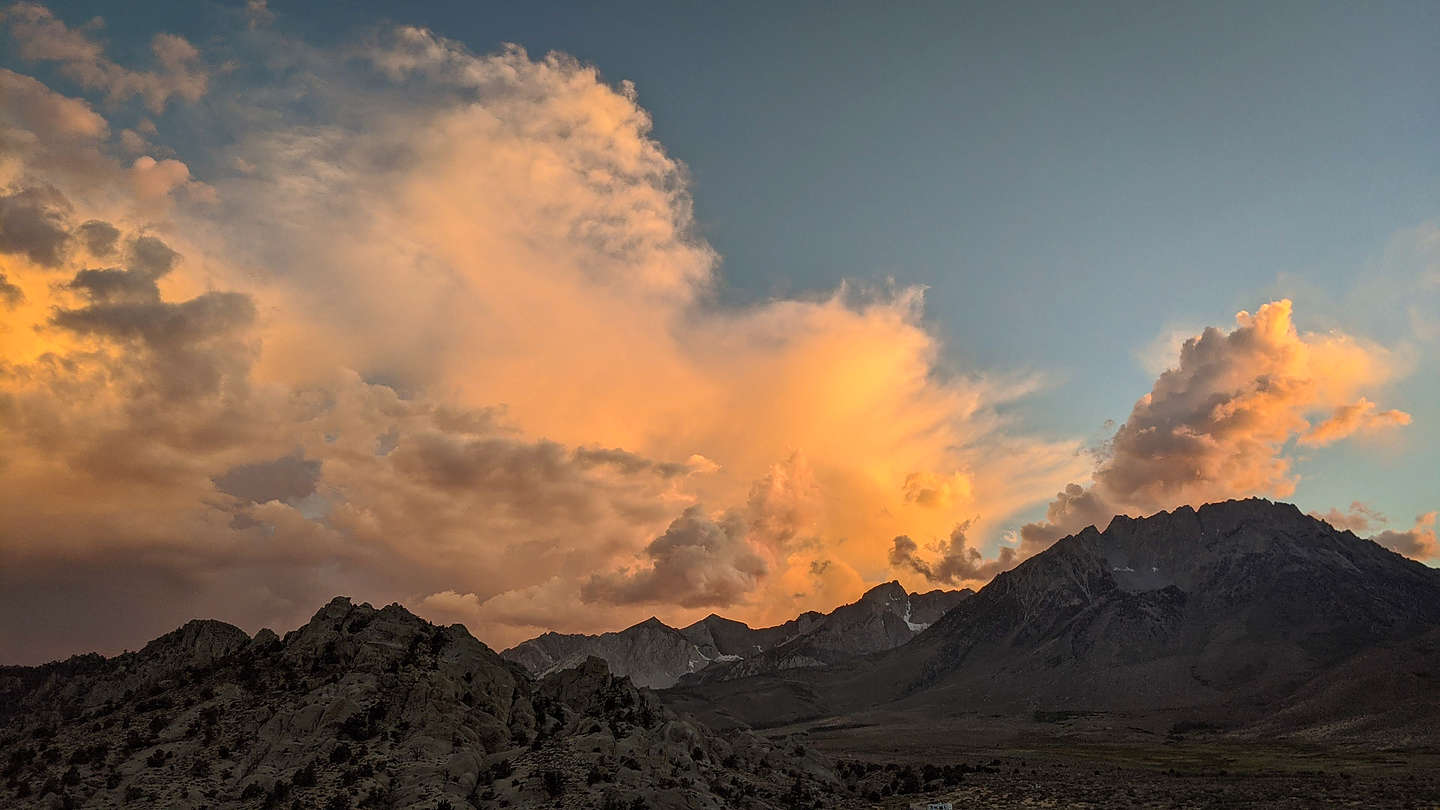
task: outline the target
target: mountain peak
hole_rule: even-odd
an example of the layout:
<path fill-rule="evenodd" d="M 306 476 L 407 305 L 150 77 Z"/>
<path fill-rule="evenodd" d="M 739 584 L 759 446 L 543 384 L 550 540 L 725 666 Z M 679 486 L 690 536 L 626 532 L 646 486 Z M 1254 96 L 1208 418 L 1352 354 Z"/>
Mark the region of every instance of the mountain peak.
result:
<path fill-rule="evenodd" d="M 201 665 L 229 654 L 249 644 L 251 640 L 248 634 L 239 628 L 221 621 L 209 619 L 194 619 L 179 628 L 149 642 L 141 651 L 142 657 L 162 657 L 183 659 L 195 665 Z"/>
<path fill-rule="evenodd" d="M 631 626 L 626 630 L 632 630 L 644 628 L 660 630 L 674 630 L 669 626 L 654 616 L 652 616 Z"/>
<path fill-rule="evenodd" d="M 898 580 L 892 580 L 871 588 L 862 595 L 859 601 L 864 602 L 887 601 L 902 599 L 906 598 L 909 594 Z"/>

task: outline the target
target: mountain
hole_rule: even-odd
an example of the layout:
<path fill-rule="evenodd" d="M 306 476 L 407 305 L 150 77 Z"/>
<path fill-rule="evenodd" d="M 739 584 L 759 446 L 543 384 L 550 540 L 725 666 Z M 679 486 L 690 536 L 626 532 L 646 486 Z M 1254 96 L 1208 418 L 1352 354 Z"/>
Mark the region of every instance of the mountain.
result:
<path fill-rule="evenodd" d="M 639 687 L 662 688 L 671 685 L 682 675 L 708 665 L 711 661 L 684 634 L 653 617 L 622 631 L 593 635 L 547 633 L 503 651 L 502 657 L 521 665 L 533 675 L 539 677 L 573 667 L 591 657 L 604 659 L 616 674 L 628 677 Z"/>
<path fill-rule="evenodd" d="M 856 603 L 844 605 L 816 620 L 807 628 L 751 655 L 719 659 L 707 667 L 681 678 L 680 683 L 690 684 L 737 679 L 765 673 L 835 664 L 857 656 L 900 647 L 975 592 L 968 589 L 957 591 L 933 591 L 923 594 L 909 593 L 897 582 L 891 581 L 867 591 Z"/>
<path fill-rule="evenodd" d="M 907 593 L 898 582 L 889 582 L 869 590 L 854 604 L 841 606 L 827 615 L 810 611 L 780 625 L 758 629 L 713 614 L 685 628 L 673 628 L 653 618 L 621 631 L 596 635 L 545 633 L 500 653 L 538 676 L 569 668 L 591 656 L 604 659 L 615 673 L 631 678 L 637 685 L 660 689 L 694 678 L 723 679 L 783 669 L 819 666 L 867 653 L 893 648 L 906 642 L 970 594 L 972 590 Z"/>
<path fill-rule="evenodd" d="M 134 652 L 107 659 L 94 654 L 36 667 L 0 667 L 0 805 L 8 807 L 302 807 L 344 810 L 355 807 L 451 808 L 472 806 L 549 807 L 725 807 L 741 796 L 749 807 L 787 807 L 828 796 L 840 786 L 827 760 L 812 751 L 783 749 L 746 733 L 719 734 L 674 714 L 595 657 L 538 681 L 470 636 L 463 626 L 435 627 L 393 604 L 380 610 L 337 597 L 284 639 L 265 629 L 254 637 L 219 621 L 193 621 Z"/>
<path fill-rule="evenodd" d="M 888 705 L 948 713 L 1109 711 L 1185 713 L 1228 726 L 1255 721 L 1315 679 L 1378 646 L 1405 642 L 1440 627 L 1440 572 L 1301 513 L 1293 506 L 1251 498 L 1165 512 L 1141 519 L 1116 517 L 1103 533 L 1090 526 L 999 576 L 905 646 L 820 670 L 754 677 L 729 684 L 688 685 L 669 698 L 674 706 L 700 707 L 712 719 L 756 725 Z"/>

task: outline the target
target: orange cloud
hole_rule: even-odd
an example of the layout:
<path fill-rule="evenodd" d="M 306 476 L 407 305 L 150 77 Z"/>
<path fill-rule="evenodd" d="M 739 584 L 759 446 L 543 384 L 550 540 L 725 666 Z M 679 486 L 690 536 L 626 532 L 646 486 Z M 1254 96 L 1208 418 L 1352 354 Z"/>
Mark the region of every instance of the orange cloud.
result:
<path fill-rule="evenodd" d="M 1347 512 L 1341 512 L 1337 509 L 1333 508 L 1324 513 L 1310 513 L 1315 517 L 1325 521 L 1335 528 L 1344 531 L 1348 530 L 1360 534 L 1368 532 L 1373 528 L 1388 522 L 1386 516 L 1363 503 L 1355 500 L 1350 506 Z"/>
<path fill-rule="evenodd" d="M 1293 438 L 1303 445 L 1324 445 L 1358 432 L 1408 424 L 1410 416 L 1400 411 L 1376 412 L 1374 403 L 1359 394 L 1362 390 L 1382 385 L 1397 373 L 1388 351 L 1338 333 L 1299 333 L 1292 320 L 1292 302 L 1284 299 L 1263 305 L 1256 313 L 1240 312 L 1230 333 L 1212 327 L 1183 343 L 1177 364 L 1160 375 L 1151 392 L 1141 398 L 1105 448 L 1089 488 L 1072 484 L 1053 501 L 1044 523 L 1029 524 L 1021 530 L 1025 548 L 1032 553 L 1089 524 L 1104 524 L 1114 514 L 1136 514 L 1256 494 L 1285 497 L 1294 491 L 1296 480 L 1284 445 Z M 1317 425 L 1310 421 L 1317 412 L 1330 414 Z"/>
<path fill-rule="evenodd" d="M 1376 411 L 1376 404 L 1363 397 L 1353 403 L 1336 407 L 1329 418 L 1305 431 L 1298 439 L 1299 444 L 1309 446 L 1322 446 L 1348 437 L 1358 432 L 1379 430 L 1387 427 L 1408 425 L 1411 421 L 1410 414 L 1397 410 Z"/>
<path fill-rule="evenodd" d="M 889 578 L 897 559 L 907 582 L 968 582 L 1010 563 L 983 560 L 973 543 L 1090 469 L 1076 442 L 1027 436 L 1004 413 L 1041 383 L 1035 378 L 944 370 L 940 340 L 924 326 L 918 288 L 853 288 L 735 308 L 716 303 L 718 254 L 695 233 L 685 169 L 658 144 L 632 86 L 605 84 L 594 69 L 560 54 L 533 59 L 517 48 L 480 56 L 419 28 L 395 28 L 364 47 L 364 65 L 284 42 L 314 74 L 298 77 L 322 118 L 299 128 L 264 106 L 285 93 L 233 99 L 233 144 L 210 160 L 132 160 L 85 104 L 33 87 L 0 98 L 9 149 L 0 172 L 0 246 L 8 286 L 0 337 L 0 616 L 45 616 L 45 622 L 0 622 L 0 661 L 139 642 L 194 614 L 216 615 L 250 627 L 295 625 L 331 594 L 410 602 L 502 646 L 544 629 L 597 632 L 654 614 L 683 623 L 715 608 L 763 623 L 850 600 L 863 584 Z M 1296 334 L 1284 301 L 1191 340 L 1118 434 L 1093 484 L 1051 507 L 1056 521 L 1145 504 L 1293 484 L 1282 445 L 1388 376 L 1386 354 L 1338 335 Z M 40 26 L 48 59 L 117 77 L 89 40 L 30 7 L 9 24 Z M 155 198 L 213 187 L 213 206 L 164 206 Z M 167 40 L 160 62 L 196 66 L 198 56 Z M 198 182 L 189 165 L 238 167 Z M 923 539 L 894 558 L 897 536 Z"/>
<path fill-rule="evenodd" d="M 1400 531 L 1386 530 L 1373 537 L 1374 541 L 1399 553 L 1417 560 L 1431 560 L 1440 555 L 1440 544 L 1437 540 L 1436 528 L 1437 512 L 1431 511 L 1417 517 L 1414 525 L 1408 530 Z"/>
<path fill-rule="evenodd" d="M 151 50 L 160 70 L 155 72 L 130 70 L 105 57 L 102 46 L 82 31 L 70 28 L 46 8 L 38 3 L 21 2 L 8 6 L 0 20 L 7 22 L 21 59 L 56 62 L 61 72 L 85 87 L 104 91 L 111 101 L 121 101 L 137 96 L 142 97 L 153 112 L 162 112 L 170 98 L 177 96 L 193 102 L 204 95 L 208 85 L 208 75 L 201 62 L 199 52 L 184 38 L 169 34 L 156 34 L 151 43 Z"/>
<path fill-rule="evenodd" d="M 0 614 L 48 614 L 46 626 L 5 623 L 0 658 L 15 659 L 146 638 L 187 614 L 221 615 L 249 626 L 294 624 L 329 594 L 411 602 L 506 645 L 546 627 L 599 631 L 655 613 L 682 622 L 719 607 L 749 621 L 770 621 L 849 600 L 866 583 L 888 578 L 888 538 L 948 531 L 963 515 L 986 514 L 981 533 L 1080 472 L 1074 444 L 1026 437 L 1008 424 L 999 407 L 1034 390 L 1034 379 L 938 373 L 941 344 L 922 325 L 918 289 L 853 289 L 738 308 L 714 304 L 717 254 L 694 234 L 684 169 L 655 142 L 632 87 L 605 85 L 593 69 L 558 54 L 535 60 L 516 48 L 481 57 L 415 28 L 387 32 L 370 53 L 378 74 L 317 82 L 338 109 L 366 109 L 367 117 L 299 128 L 267 127 L 284 118 L 245 109 L 231 151 L 208 163 L 246 170 L 203 179 L 216 189 L 214 206 L 153 206 L 152 199 L 196 180 L 181 159 L 125 161 L 99 125 L 72 142 L 28 136 L 10 177 L 44 177 L 46 191 L 9 188 L 35 228 L 6 242 L 6 283 L 25 291 L 0 328 L 0 434 L 9 454 L 0 469 Z M 55 126 L 53 117 L 12 115 L 18 126 Z M 104 622 L 93 622 L 92 598 L 115 605 Z"/>

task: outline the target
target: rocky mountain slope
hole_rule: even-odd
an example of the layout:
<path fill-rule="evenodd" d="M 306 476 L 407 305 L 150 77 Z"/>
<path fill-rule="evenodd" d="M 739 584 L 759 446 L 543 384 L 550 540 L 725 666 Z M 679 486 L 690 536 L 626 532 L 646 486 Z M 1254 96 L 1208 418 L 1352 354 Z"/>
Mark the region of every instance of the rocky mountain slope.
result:
<path fill-rule="evenodd" d="M 1002 574 L 904 647 L 822 670 L 687 687 L 670 697 L 675 706 L 702 706 L 711 718 L 760 724 L 801 716 L 842 713 L 886 703 L 958 713 L 969 711 L 1053 712 L 1078 711 L 1175 712 L 1228 724 L 1248 723 L 1271 711 L 1307 683 L 1374 648 L 1415 638 L 1440 626 L 1440 573 L 1304 514 L 1293 506 L 1253 498 L 1178 510 L 1141 519 L 1117 517 L 1103 533 L 1090 527 Z"/>
<path fill-rule="evenodd" d="M 502 657 L 520 664 L 537 677 L 570 667 L 593 655 L 606 661 L 615 673 L 630 677 L 637 685 L 663 689 L 695 678 L 720 680 L 791 668 L 819 666 L 904 644 L 973 592 L 969 590 L 908 593 L 896 581 L 871 588 L 860 600 L 825 614 L 810 611 L 781 625 L 757 629 L 713 614 L 685 628 L 672 628 L 653 618 L 621 631 L 595 635 L 546 633 L 502 652 Z"/>
<path fill-rule="evenodd" d="M 38 667 L 0 667 L 0 805 L 8 807 L 167 807 L 440 808 L 485 807 L 784 807 L 812 803 L 840 787 L 828 763 L 811 751 L 781 749 L 746 733 L 718 734 L 675 715 L 594 658 L 538 681 L 470 636 L 461 625 L 436 628 L 394 604 L 379 610 L 341 598 L 321 609 L 307 625 L 281 638 L 266 629 L 254 637 L 218 621 L 194 621 L 139 650 L 109 659 L 90 654 Z"/>
<path fill-rule="evenodd" d="M 737 656 L 718 660 L 690 675 L 681 678 L 680 682 L 688 684 L 737 679 L 765 673 L 835 664 L 861 655 L 892 649 L 904 645 L 975 592 L 968 589 L 957 591 L 933 591 L 923 594 L 909 593 L 897 582 L 891 581 L 867 591 L 857 602 L 840 607 L 816 621 L 807 629 L 748 656 Z"/>

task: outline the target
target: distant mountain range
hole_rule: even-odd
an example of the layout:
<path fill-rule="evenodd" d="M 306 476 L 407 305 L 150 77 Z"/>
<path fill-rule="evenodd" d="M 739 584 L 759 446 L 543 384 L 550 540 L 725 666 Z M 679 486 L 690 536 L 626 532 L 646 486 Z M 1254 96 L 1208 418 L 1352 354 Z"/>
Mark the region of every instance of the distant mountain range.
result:
<path fill-rule="evenodd" d="M 699 683 L 791 669 L 823 666 L 864 654 L 891 649 L 904 644 L 974 592 L 968 589 L 909 594 L 899 583 L 894 581 L 871 588 L 856 603 L 844 605 L 827 614 L 810 611 L 780 625 L 758 629 L 713 614 L 685 628 L 674 628 L 652 618 L 621 631 L 594 635 L 547 633 L 503 651 L 502 657 L 520 664 L 537 677 L 567 669 L 592 656 L 604 659 L 615 674 L 627 676 L 639 686 L 662 689 L 680 682 Z"/>
<path fill-rule="evenodd" d="M 1088 528 L 1000 575 L 978 592 L 907 593 L 895 582 L 874 588 L 853 604 L 760 630 L 715 616 L 678 630 L 653 620 L 603 636 L 540 636 L 498 656 L 459 625 L 436 628 L 395 604 L 379 610 L 338 597 L 285 637 L 264 629 L 253 637 L 223 622 L 196 620 L 132 653 L 109 658 L 91 654 L 36 667 L 0 667 L 0 807 L 411 807 L 769 808 L 830 806 L 951 785 L 959 772 L 931 765 L 916 773 L 870 761 L 834 762 L 791 733 L 861 729 L 876 756 L 894 749 L 887 717 L 918 718 L 922 733 L 965 718 L 1003 719 L 1028 734 L 1063 734 L 1071 718 L 1115 716 L 1089 728 L 1102 742 L 1138 723 L 1222 735 L 1234 741 L 1434 750 L 1440 741 L 1440 573 L 1281 504 L 1252 498 L 1113 521 L 1105 531 Z M 669 690 L 640 690 L 621 671 Z M 771 740 L 751 730 L 782 726 Z"/>
<path fill-rule="evenodd" d="M 818 670 L 763 673 L 740 681 L 686 684 L 666 698 L 717 723 L 775 724 L 802 717 L 833 715 L 885 705 L 932 708 L 935 712 L 1162 712 L 1210 718 L 1219 726 L 1238 726 L 1268 718 L 1279 727 L 1310 728 L 1337 712 L 1355 716 L 1349 729 L 1363 728 L 1361 717 L 1390 711 L 1393 689 L 1347 690 L 1344 684 L 1389 682 L 1394 661 L 1440 677 L 1435 631 L 1440 630 L 1440 572 L 1302 513 L 1292 505 L 1249 499 L 1167 511 L 1140 520 L 1117 516 L 1104 532 L 1089 527 L 997 577 L 904 646 Z"/>

